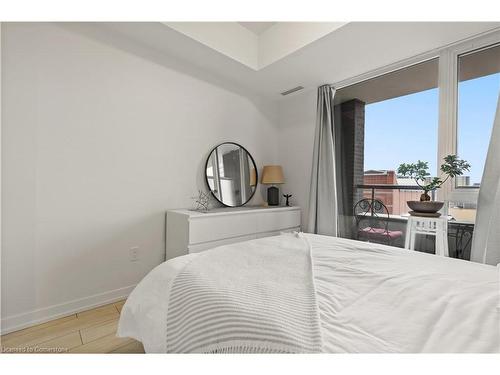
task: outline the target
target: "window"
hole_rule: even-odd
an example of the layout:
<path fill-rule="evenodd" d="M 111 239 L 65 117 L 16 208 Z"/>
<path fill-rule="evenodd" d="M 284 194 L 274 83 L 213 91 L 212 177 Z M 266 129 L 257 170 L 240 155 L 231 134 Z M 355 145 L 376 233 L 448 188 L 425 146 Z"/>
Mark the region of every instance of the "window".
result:
<path fill-rule="evenodd" d="M 362 162 L 353 162 L 353 171 L 346 172 L 347 179 L 354 182 L 354 186 L 377 184 L 406 186 L 400 189 L 378 189 L 374 195 L 386 204 L 390 214 L 395 215 L 405 214 L 408 209 L 405 203 L 410 198 L 418 199 L 419 189 L 411 190 L 412 181 L 396 175 L 398 164 L 420 160 L 428 162 L 431 177 L 440 175 L 439 167 L 445 155 L 454 154 L 471 163 L 471 170 L 464 175 L 448 181 L 435 193 L 437 199 L 449 202 L 449 212 L 458 219 L 465 221 L 474 221 L 478 194 L 495 115 L 500 88 L 500 32 L 496 31 L 489 34 L 411 59 L 401 65 L 397 64 L 366 75 L 361 79 L 348 80 L 337 84 L 336 103 L 342 109 L 340 121 L 343 129 L 352 122 L 356 127 L 362 117 L 362 137 L 354 133 L 348 143 L 353 145 L 354 159 L 359 158 Z M 362 193 L 353 192 L 352 199 L 370 195 L 371 191 L 365 187 Z M 349 107 L 344 103 L 356 102 Z M 361 138 L 362 148 L 357 144 Z M 361 163 L 361 172 L 356 168 Z"/>
<path fill-rule="evenodd" d="M 388 73 L 339 90 L 336 96 L 337 103 L 346 103 L 354 99 L 364 106 L 364 144 L 357 146 L 363 148 L 363 185 L 393 185 L 394 189 L 376 189 L 374 196 L 383 202 L 391 215 L 406 214 L 409 209 L 406 203 L 409 200 L 419 200 L 422 193 L 414 180 L 403 178 L 396 173 L 400 163 L 410 163 L 419 160 L 428 162 L 431 177 L 437 175 L 439 93 L 438 86 L 438 58 L 430 60 Z M 363 197 L 371 197 L 371 190 L 368 186 L 364 190 Z M 343 126 L 350 126 L 343 116 L 342 120 Z"/>
<path fill-rule="evenodd" d="M 498 97 L 500 90 L 500 47 L 499 45 L 463 54 L 458 56 L 458 93 L 457 116 L 457 152 L 460 157 L 469 161 L 472 166 L 469 174 L 456 178 L 455 182 L 457 188 L 479 188 L 481 181 L 488 146 L 496 111 Z"/>
<path fill-rule="evenodd" d="M 471 168 L 467 175 L 446 181 L 434 194 L 436 199 L 447 202 L 443 209 L 454 218 L 448 225 L 450 255 L 469 260 L 472 234 L 476 215 L 477 200 L 500 91 L 500 30 L 488 34 L 410 59 L 336 84 L 335 111 L 336 170 L 340 172 L 339 185 L 342 196 L 338 201 L 339 223 L 339 236 L 349 238 L 360 238 L 360 227 L 352 224 L 360 217 L 368 217 L 370 225 L 397 233 L 405 230 L 404 214 L 408 212 L 407 201 L 419 199 L 422 192 L 415 182 L 397 175 L 398 164 L 420 160 L 428 162 L 430 177 L 439 176 L 439 168 L 445 156 L 454 154 L 471 163 Z M 385 207 L 366 205 L 372 197 L 381 200 Z M 400 237 L 390 239 L 393 246 L 404 246 Z M 420 248 L 432 252 L 423 241 Z"/>

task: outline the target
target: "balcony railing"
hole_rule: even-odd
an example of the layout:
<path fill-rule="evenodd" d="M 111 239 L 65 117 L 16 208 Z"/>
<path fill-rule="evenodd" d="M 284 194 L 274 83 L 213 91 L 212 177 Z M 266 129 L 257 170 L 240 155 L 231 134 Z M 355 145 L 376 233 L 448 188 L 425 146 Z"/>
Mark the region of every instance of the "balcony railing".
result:
<path fill-rule="evenodd" d="M 360 184 L 355 186 L 362 191 L 362 198 L 379 199 L 384 203 L 388 209 L 390 215 L 403 215 L 408 213 L 409 209 L 406 202 L 410 200 L 420 200 L 420 196 L 423 192 L 420 187 L 413 185 L 401 185 L 379 184 Z M 435 192 L 434 189 L 431 193 L 431 198 L 435 200 Z"/>
<path fill-rule="evenodd" d="M 420 200 L 420 195 L 424 192 L 418 186 L 410 185 L 369 184 L 359 184 L 355 186 L 359 192 L 355 195 L 355 201 L 365 198 L 381 200 L 388 209 L 391 219 L 391 229 L 397 229 L 405 231 L 406 225 L 403 215 L 407 214 L 410 209 L 405 202 L 412 200 Z M 470 250 L 472 237 L 474 226 L 473 221 L 467 220 L 461 220 L 450 207 L 449 213 L 456 219 L 449 220 L 448 233 L 448 238 L 451 256 L 464 259 L 470 259 Z M 421 246 L 431 252 L 434 245 L 432 239 L 422 242 Z M 431 191 L 431 198 L 435 200 L 435 191 Z"/>

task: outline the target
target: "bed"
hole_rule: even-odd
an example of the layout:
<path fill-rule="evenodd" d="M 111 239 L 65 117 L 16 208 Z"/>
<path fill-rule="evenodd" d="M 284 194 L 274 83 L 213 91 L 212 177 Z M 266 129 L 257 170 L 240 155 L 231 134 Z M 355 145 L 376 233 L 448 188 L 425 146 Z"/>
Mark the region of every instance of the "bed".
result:
<path fill-rule="evenodd" d="M 241 346 L 233 346 L 232 351 L 205 349 L 199 346 L 175 346 L 168 342 L 175 339 L 169 332 L 177 332 L 182 342 L 190 334 L 196 342 L 196 325 L 175 321 L 191 314 L 197 319 L 196 313 L 204 310 L 202 297 L 218 293 L 215 301 L 223 300 L 217 308 L 233 312 L 243 307 L 246 315 L 230 322 L 233 338 L 266 340 L 243 327 L 252 320 L 269 328 L 266 333 L 280 329 L 276 346 L 250 346 L 252 350 L 240 352 L 279 352 L 282 347 L 284 352 L 369 353 L 472 352 L 481 353 L 500 352 L 499 299 L 499 273 L 497 267 L 437 256 L 388 246 L 312 234 L 283 235 L 228 245 L 197 254 L 191 254 L 172 259 L 156 267 L 136 286 L 123 307 L 118 330 L 118 336 L 133 338 L 142 342 L 147 353 L 186 352 L 237 352 Z M 210 342 L 224 343 L 225 325 L 210 330 L 216 323 L 206 314 L 205 330 L 210 333 Z M 192 282 L 192 293 L 187 288 L 186 270 L 191 268 L 195 280 L 199 274 L 205 274 L 202 284 Z M 278 346 L 282 342 L 292 339 L 311 346 Z M 231 295 L 234 290 L 226 291 L 227 283 L 248 294 Z M 289 315 L 298 320 L 293 327 L 277 327 L 284 322 L 290 322 Z M 253 304 L 268 305 L 268 309 L 249 308 Z M 259 274 L 261 269 L 268 269 L 268 276 Z M 255 294 L 262 299 L 254 302 Z M 198 302 L 189 296 L 198 296 Z M 182 312 L 174 317 L 175 310 Z"/>

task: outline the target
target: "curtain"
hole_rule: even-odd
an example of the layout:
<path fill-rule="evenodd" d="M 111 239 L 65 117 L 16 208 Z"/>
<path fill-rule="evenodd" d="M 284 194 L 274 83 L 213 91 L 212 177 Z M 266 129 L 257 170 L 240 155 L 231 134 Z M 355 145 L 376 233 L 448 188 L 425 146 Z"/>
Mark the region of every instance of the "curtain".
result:
<path fill-rule="evenodd" d="M 310 191 L 308 223 L 307 230 L 311 233 L 334 236 L 338 236 L 337 203 L 336 174 L 335 151 L 334 110 L 334 101 L 335 89 L 329 85 L 324 85 L 318 88 L 317 101 L 317 113 L 313 155 Z"/>
<path fill-rule="evenodd" d="M 500 163 L 498 162 L 500 159 L 500 97 L 499 97 L 495 119 L 479 193 L 478 201 L 477 214 L 473 238 L 471 253 L 471 260 L 476 262 L 497 265 L 500 261 Z"/>

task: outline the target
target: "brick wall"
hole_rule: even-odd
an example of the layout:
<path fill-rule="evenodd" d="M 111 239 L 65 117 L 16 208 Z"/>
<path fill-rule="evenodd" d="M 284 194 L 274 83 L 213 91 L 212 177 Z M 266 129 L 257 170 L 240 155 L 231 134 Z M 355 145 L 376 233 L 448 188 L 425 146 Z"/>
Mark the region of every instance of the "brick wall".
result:
<path fill-rule="evenodd" d="M 383 202 L 386 206 L 390 214 L 399 215 L 407 213 L 409 209 L 406 203 L 409 200 L 419 200 L 422 192 L 418 190 L 375 190 L 375 197 Z M 367 171 L 364 176 L 364 184 L 382 184 L 397 185 L 397 176 L 395 171 L 381 171 L 377 173 L 374 171 Z M 366 198 L 371 198 L 371 190 L 365 190 L 363 196 Z"/>
<path fill-rule="evenodd" d="M 368 173 L 364 175 L 364 184 L 378 184 L 393 185 L 397 184 L 396 175 L 394 171 L 385 171 L 380 173 Z M 394 192 L 397 190 L 375 190 L 375 198 L 381 200 L 387 208 L 390 214 L 394 214 Z M 371 191 L 365 189 L 364 193 L 364 197 L 371 198 Z"/>
<path fill-rule="evenodd" d="M 359 100 L 355 99 L 340 104 L 335 107 L 335 145 L 337 150 L 336 168 L 338 172 L 338 181 L 340 189 L 343 193 L 338 201 L 339 214 L 345 221 L 340 226 L 341 236 L 350 237 L 351 223 L 354 204 L 362 197 L 362 193 L 355 186 L 363 183 L 364 165 L 364 135 L 365 113 L 365 103 Z"/>

